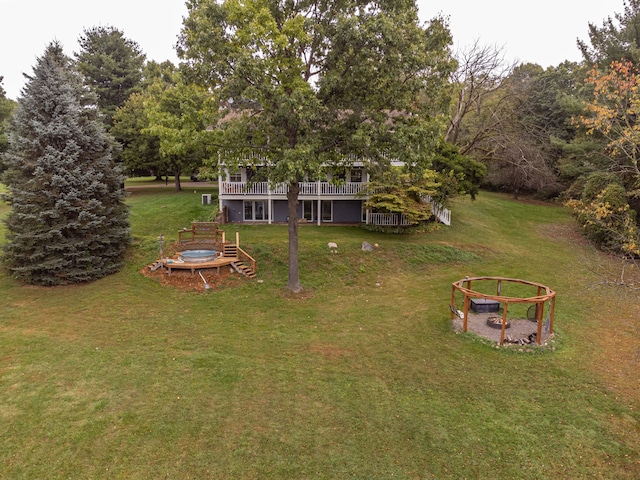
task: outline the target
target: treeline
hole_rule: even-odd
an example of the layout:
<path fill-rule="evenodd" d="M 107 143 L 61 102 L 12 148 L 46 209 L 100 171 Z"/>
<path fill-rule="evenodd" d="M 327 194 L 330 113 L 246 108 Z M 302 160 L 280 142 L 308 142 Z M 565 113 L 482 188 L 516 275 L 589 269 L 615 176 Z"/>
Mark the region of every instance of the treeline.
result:
<path fill-rule="evenodd" d="M 640 0 L 623 1 L 623 12 L 615 13 L 600 25 L 588 24 L 588 40 L 576 40 L 584 59 L 580 62 L 566 62 L 546 69 L 534 64 L 507 64 L 500 49 L 476 44 L 461 52 L 448 52 L 458 64 L 450 70 L 449 90 L 424 88 L 419 101 L 428 100 L 435 110 L 451 105 L 445 125 L 428 133 L 441 135 L 430 156 L 430 167 L 440 175 L 436 180 L 439 198 L 461 193 L 476 195 L 479 186 L 512 193 L 516 199 L 521 193 L 564 202 L 574 210 L 587 235 L 605 249 L 636 255 L 636 212 L 640 205 L 639 134 L 638 113 L 640 102 L 638 67 L 640 56 Z M 147 61 L 139 46 L 114 27 L 96 27 L 83 31 L 73 62 L 86 87 L 95 93 L 105 127 L 118 143 L 113 155 L 129 174 L 141 173 L 175 177 L 175 189 L 180 189 L 180 175 L 215 167 L 215 147 L 206 131 L 219 126 L 221 105 L 214 104 L 211 86 L 217 83 L 214 74 L 188 56 L 197 48 L 189 43 L 187 22 L 179 46 L 184 65 Z M 6 148 L 7 121 L 14 105 L 0 89 L 0 151 Z M 246 97 L 228 95 L 237 111 L 256 107 L 246 98 L 247 86 L 242 84 Z M 445 52 L 440 52 L 441 65 L 449 65 Z M 333 86 L 333 94 L 347 95 Z M 229 88 L 240 89 L 240 83 Z"/>
<path fill-rule="evenodd" d="M 638 73 L 640 56 L 640 0 L 624 1 L 623 12 L 615 13 L 600 25 L 588 24 L 588 41 L 576 40 L 584 59 L 580 62 L 567 62 L 546 69 L 534 64 L 507 65 L 498 49 L 476 45 L 458 54 L 459 67 L 452 80 L 455 91 L 451 119 L 445 138 L 459 147 L 461 152 L 486 165 L 488 170 L 482 186 L 492 189 L 511 192 L 515 198 L 524 193 L 547 199 L 560 199 L 573 209 L 587 236 L 603 249 L 638 256 L 635 212 L 640 206 L 640 171 L 638 167 L 639 146 L 640 80 Z"/>

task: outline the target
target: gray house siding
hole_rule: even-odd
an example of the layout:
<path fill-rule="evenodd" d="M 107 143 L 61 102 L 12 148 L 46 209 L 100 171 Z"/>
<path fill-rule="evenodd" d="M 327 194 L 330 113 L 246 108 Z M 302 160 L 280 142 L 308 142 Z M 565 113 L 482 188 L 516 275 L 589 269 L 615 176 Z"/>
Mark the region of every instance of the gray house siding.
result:
<path fill-rule="evenodd" d="M 332 219 L 332 223 L 358 223 L 362 222 L 362 200 L 333 200 Z M 231 223 L 240 223 L 245 222 L 245 208 L 244 201 L 253 202 L 264 201 L 265 208 L 263 221 L 268 221 L 267 214 L 268 205 L 266 200 L 223 200 L 222 205 L 227 208 L 227 220 Z M 288 206 L 286 200 L 273 200 L 272 205 L 272 221 L 275 223 L 283 223 L 287 222 L 288 216 Z M 311 205 L 313 219 L 309 223 L 316 223 L 318 218 L 318 209 L 317 200 L 307 200 Z M 298 217 L 300 220 L 303 216 L 301 201 L 298 206 Z M 323 200 L 323 202 L 330 202 L 330 200 Z"/>

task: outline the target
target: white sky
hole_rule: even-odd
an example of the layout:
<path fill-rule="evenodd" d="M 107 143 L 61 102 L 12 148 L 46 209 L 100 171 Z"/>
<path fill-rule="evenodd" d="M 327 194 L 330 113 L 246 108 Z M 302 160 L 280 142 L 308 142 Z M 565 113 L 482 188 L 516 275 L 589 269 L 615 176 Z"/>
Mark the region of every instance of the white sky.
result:
<path fill-rule="evenodd" d="M 600 27 L 605 19 L 623 11 L 623 0 L 535 0 L 531 1 L 505 0 L 417 0 L 421 19 L 426 20 L 440 13 L 449 17 L 449 26 L 453 35 L 454 47 L 459 50 L 469 46 L 477 39 L 481 45 L 496 46 L 504 50 L 506 60 L 515 60 L 519 63 L 536 63 L 545 68 L 558 65 L 566 60 L 581 61 L 582 57 L 576 42 L 578 38 L 588 42 L 588 24 L 592 23 Z"/>
<path fill-rule="evenodd" d="M 16 99 L 25 83 L 23 73 L 31 74 L 33 64 L 52 40 L 60 40 L 68 56 L 79 50 L 78 39 L 84 29 L 96 26 L 112 26 L 124 32 L 125 37 L 137 42 L 148 59 L 159 61 L 169 60 L 178 63 L 174 47 L 187 9 L 183 0 L 0 0 L 0 76 L 4 76 L 3 86 L 9 98 Z M 539 0 L 528 2 L 509 0 L 418 0 L 421 19 L 427 20 L 440 13 L 449 17 L 455 48 L 467 47 L 477 40 L 483 45 L 493 45 L 504 48 L 506 60 L 537 63 L 544 67 L 555 66 L 565 60 L 581 60 L 576 44 L 577 37 L 586 40 L 589 22 L 600 26 L 605 18 L 623 10 L 622 0 Z"/>

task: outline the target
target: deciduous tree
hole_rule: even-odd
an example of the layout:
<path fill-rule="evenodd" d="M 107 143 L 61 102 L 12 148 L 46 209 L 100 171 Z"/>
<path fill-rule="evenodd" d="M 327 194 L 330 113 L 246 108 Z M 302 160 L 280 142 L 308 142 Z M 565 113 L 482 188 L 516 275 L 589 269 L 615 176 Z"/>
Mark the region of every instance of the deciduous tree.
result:
<path fill-rule="evenodd" d="M 15 103 L 13 100 L 6 98 L 6 93 L 2 87 L 3 77 L 0 75 L 0 173 L 3 169 L 2 153 L 6 151 L 8 144 L 8 138 L 7 134 L 10 120 L 12 113 L 15 107 Z"/>
<path fill-rule="evenodd" d="M 603 138 L 606 143 L 604 153 L 609 161 L 606 169 L 618 174 L 622 184 L 626 187 L 630 195 L 636 197 L 640 195 L 640 130 L 638 120 L 640 113 L 640 78 L 633 64 L 629 62 L 613 62 L 606 73 L 593 67 L 587 81 L 593 88 L 593 97 L 586 107 L 586 113 L 575 120 L 586 129 L 586 134 Z"/>
<path fill-rule="evenodd" d="M 503 90 L 505 81 L 515 66 L 506 62 L 501 48 L 481 45 L 477 40 L 472 46 L 457 53 L 458 67 L 451 77 L 451 81 L 454 86 L 454 97 L 452 114 L 450 119 L 445 138 L 449 142 L 459 146 L 463 154 L 469 153 L 480 144 L 500 124 L 502 116 L 494 116 L 495 124 L 485 123 L 482 129 L 476 130 L 470 135 L 460 135 L 464 120 L 470 113 L 477 112 L 483 108 L 486 100 L 490 97 L 496 97 L 496 92 Z"/>
<path fill-rule="evenodd" d="M 148 122 L 148 127 L 142 130 L 142 134 L 151 135 L 159 140 L 159 151 L 167 171 L 174 174 L 176 191 L 181 190 L 180 175 L 185 171 L 192 172 L 200 166 L 207 154 L 207 143 L 211 134 L 209 130 L 215 118 L 211 95 L 199 85 L 183 83 L 181 74 L 174 72 L 171 83 L 159 79 L 147 88 L 143 97 L 144 113 Z"/>
<path fill-rule="evenodd" d="M 395 214 L 397 219 L 396 229 L 402 227 L 402 216 L 408 225 L 414 225 L 427 220 L 433 216 L 431 204 L 424 201 L 424 197 L 435 195 L 437 190 L 436 171 L 426 171 L 418 178 L 405 171 L 400 167 L 392 167 L 381 172 L 379 176 L 373 178 L 362 193 L 366 196 L 365 206 L 378 212 Z"/>
<path fill-rule="evenodd" d="M 590 175 L 582 192 L 581 198 L 569 200 L 566 205 L 573 209 L 575 215 L 587 238 L 601 249 L 608 252 L 627 256 L 636 261 L 640 255 L 640 240 L 635 219 L 636 213 L 628 204 L 625 190 L 615 175 L 599 172 Z"/>
<path fill-rule="evenodd" d="M 150 123 L 144 107 L 145 93 L 133 93 L 122 107 L 118 108 L 114 116 L 114 123 L 111 131 L 121 144 L 122 148 L 121 158 L 128 173 L 143 172 L 154 172 L 157 177 L 162 174 L 167 173 L 167 166 L 165 160 L 160 153 L 160 139 L 149 132 Z"/>
<path fill-rule="evenodd" d="M 241 3 L 229 0 L 190 0 L 178 50 L 190 75 L 213 92 L 221 108 L 217 132 L 217 143 L 227 166 L 233 169 L 244 160 L 247 152 L 256 153 L 268 165 L 270 180 L 288 183 L 289 233 L 289 289 L 296 292 L 302 289 L 299 273 L 297 216 L 299 181 L 317 172 L 320 165 L 345 164 L 352 155 L 379 165 L 389 165 L 391 157 L 404 160 L 409 170 L 422 171 L 429 168 L 436 146 L 443 136 L 450 97 L 448 78 L 455 65 L 449 50 L 451 36 L 445 23 L 437 18 L 425 25 L 419 24 L 416 3 L 411 0 L 392 0 L 388 2 L 308 0 L 297 2 L 266 0 L 251 0 Z"/>

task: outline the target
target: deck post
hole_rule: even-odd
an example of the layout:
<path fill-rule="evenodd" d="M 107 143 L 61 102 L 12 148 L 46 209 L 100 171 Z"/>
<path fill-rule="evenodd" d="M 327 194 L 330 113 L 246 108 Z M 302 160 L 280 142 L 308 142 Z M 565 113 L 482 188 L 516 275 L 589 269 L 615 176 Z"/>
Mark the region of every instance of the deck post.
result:
<path fill-rule="evenodd" d="M 220 194 L 219 196 L 218 194 L 219 206 L 219 211 L 222 212 L 223 210 L 223 201 Z M 222 175 L 220 172 L 218 175 L 218 185 L 222 185 Z M 218 154 L 218 159 L 220 162 L 220 154 Z"/>
<path fill-rule="evenodd" d="M 236 247 L 239 248 L 239 233 L 237 230 L 235 236 Z"/>

